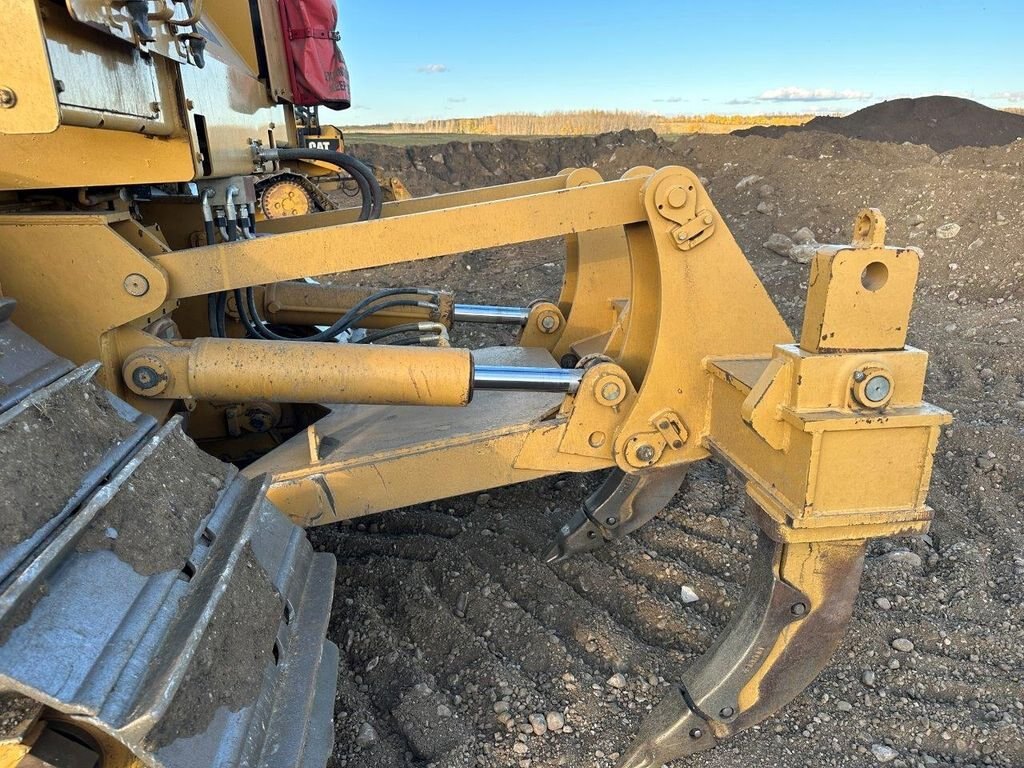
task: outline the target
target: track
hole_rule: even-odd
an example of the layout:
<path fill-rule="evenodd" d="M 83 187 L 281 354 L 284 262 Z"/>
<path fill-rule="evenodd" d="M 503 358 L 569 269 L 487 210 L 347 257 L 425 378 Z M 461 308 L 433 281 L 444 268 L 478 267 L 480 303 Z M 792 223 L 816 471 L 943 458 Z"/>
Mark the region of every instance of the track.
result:
<path fill-rule="evenodd" d="M 334 565 L 331 556 L 314 554 L 302 533 L 265 500 L 262 484 L 243 480 L 234 469 L 203 454 L 182 432 L 177 419 L 161 428 L 92 382 L 97 365 L 75 368 L 45 351 L 8 321 L 11 300 L 0 301 L 0 566 L 0 763 L 14 766 L 28 750 L 34 760 L 62 766 L 116 765 L 133 756 L 149 766 L 265 766 L 320 768 L 329 752 L 337 650 L 323 638 L 329 613 Z"/>
<path fill-rule="evenodd" d="M 651 704 L 723 627 L 741 591 L 755 537 L 740 511 L 740 491 L 717 465 L 698 466 L 670 509 L 628 541 L 550 568 L 539 557 L 593 478 L 549 480 L 380 516 L 352 525 L 311 531 L 315 546 L 338 554 L 339 575 L 331 635 L 342 648 L 337 745 L 332 766 L 416 765 L 613 765 Z M 1000 649 L 1024 639 L 1007 634 L 999 616 L 1006 587 L 955 558 L 940 557 L 929 566 L 930 548 L 921 544 L 921 568 L 884 555 L 893 545 L 874 544 L 852 630 L 826 673 L 786 711 L 724 747 L 684 763 L 699 766 L 878 765 L 879 755 L 897 765 L 1024 765 L 1020 669 L 1002 669 Z M 537 734 L 529 727 L 529 714 L 550 712 L 565 716 L 566 732 Z M 916 648 L 907 654 L 890 648 L 895 637 L 911 639 Z M 683 586 L 694 590 L 701 599 L 688 605 L 680 598 Z M 616 672 L 625 675 L 624 689 L 609 681 Z M 950 599 L 961 589 L 975 597 L 965 601 Z M 874 604 L 883 595 L 891 602 L 887 611 Z M 977 610 L 982 600 L 995 612 Z"/>

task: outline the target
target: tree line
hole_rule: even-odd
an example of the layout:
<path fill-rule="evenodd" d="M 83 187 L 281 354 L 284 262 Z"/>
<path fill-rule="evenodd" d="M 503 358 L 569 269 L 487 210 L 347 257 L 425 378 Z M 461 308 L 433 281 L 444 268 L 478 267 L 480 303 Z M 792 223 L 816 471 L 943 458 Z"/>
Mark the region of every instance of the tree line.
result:
<path fill-rule="evenodd" d="M 725 115 L 713 114 L 692 116 L 670 117 L 638 111 L 619 111 L 586 110 L 582 111 L 560 111 L 541 114 L 531 113 L 507 113 L 481 117 L 434 119 L 416 123 L 392 123 L 356 126 L 349 126 L 349 130 L 360 132 L 405 134 L 412 133 L 534 136 L 590 135 L 626 129 L 638 130 L 651 129 L 658 133 L 726 132 L 756 125 L 795 125 L 808 121 L 812 115 Z"/>

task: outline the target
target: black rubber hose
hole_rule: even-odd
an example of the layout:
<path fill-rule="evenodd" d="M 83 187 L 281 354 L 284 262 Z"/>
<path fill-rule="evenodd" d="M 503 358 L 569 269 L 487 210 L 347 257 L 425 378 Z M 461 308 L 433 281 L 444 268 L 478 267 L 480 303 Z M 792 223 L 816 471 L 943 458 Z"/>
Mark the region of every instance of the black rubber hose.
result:
<path fill-rule="evenodd" d="M 420 335 L 426 335 L 431 333 L 438 334 L 445 329 L 443 324 L 430 321 L 419 321 L 393 326 L 368 333 L 365 337 L 360 339 L 357 343 L 364 344 L 371 344 L 377 341 L 396 335 L 408 333 L 416 333 Z M 434 327 L 425 329 L 420 326 L 429 325 Z"/>
<path fill-rule="evenodd" d="M 436 309 L 437 305 L 426 302 L 407 299 L 378 302 L 391 296 L 402 295 L 425 295 L 436 296 L 436 292 L 420 288 L 393 288 L 377 292 L 359 302 L 329 327 L 299 341 L 331 341 L 342 332 L 366 317 L 383 309 L 399 306 L 410 306 Z M 255 337 L 270 340 L 297 340 L 274 333 L 259 316 L 255 301 L 254 291 L 250 289 L 236 291 L 236 301 L 239 305 L 239 315 L 245 329 Z"/>
<path fill-rule="evenodd" d="M 282 160 L 315 160 L 331 163 L 348 172 L 359 185 L 362 198 L 361 220 L 375 219 L 380 216 L 383 202 L 383 192 L 371 168 L 356 158 L 345 153 L 316 149 L 306 148 L 280 149 L 274 150 L 276 157 Z"/>
<path fill-rule="evenodd" d="M 380 216 L 383 202 L 383 192 L 372 170 L 358 159 L 345 153 L 307 148 L 295 149 L 273 149 L 268 158 L 286 160 L 324 161 L 333 164 L 351 175 L 358 185 L 361 196 L 360 220 L 376 219 Z M 359 311 L 376 301 L 387 296 L 409 293 L 423 295 L 423 289 L 393 289 L 379 292 L 359 303 L 327 329 L 298 340 L 307 341 L 330 341 L 354 323 L 385 307 L 375 307 L 360 315 Z M 253 289 L 235 290 L 239 319 L 250 336 L 270 340 L 297 340 L 275 333 L 260 316 Z M 385 306 L 411 305 L 409 301 L 400 303 L 392 302 Z M 424 303 L 411 302 L 414 307 Z"/>

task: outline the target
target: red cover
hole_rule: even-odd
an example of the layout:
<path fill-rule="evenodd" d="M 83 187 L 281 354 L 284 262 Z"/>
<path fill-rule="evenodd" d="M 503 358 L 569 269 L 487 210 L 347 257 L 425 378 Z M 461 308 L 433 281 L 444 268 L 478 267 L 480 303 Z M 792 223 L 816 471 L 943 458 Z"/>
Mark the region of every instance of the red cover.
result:
<path fill-rule="evenodd" d="M 294 104 L 300 106 L 314 106 L 321 105 L 334 109 L 347 109 L 350 105 L 350 90 L 348 70 L 338 43 L 341 35 L 337 32 L 338 14 L 335 0 L 278 0 L 283 29 Z"/>

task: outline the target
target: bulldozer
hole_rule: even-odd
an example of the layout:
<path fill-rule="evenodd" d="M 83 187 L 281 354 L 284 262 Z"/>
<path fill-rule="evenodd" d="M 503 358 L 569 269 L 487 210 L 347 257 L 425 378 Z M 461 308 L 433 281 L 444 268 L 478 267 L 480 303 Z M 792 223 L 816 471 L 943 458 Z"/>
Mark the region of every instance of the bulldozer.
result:
<path fill-rule="evenodd" d="M 348 106 L 334 0 L 17 0 L 5 5 L 0 33 L 0 765 L 28 767 L 324 766 L 331 752 L 339 649 L 326 637 L 336 568 L 331 554 L 314 552 L 302 529 L 563 473 L 606 473 L 550 542 L 549 563 L 614 545 L 668 505 L 693 463 L 713 458 L 742 477 L 758 543 L 743 598 L 720 638 L 668 687 L 619 761 L 622 768 L 650 768 L 718 745 L 783 708 L 825 668 L 853 612 L 868 540 L 924 533 L 934 514 L 926 502 L 934 451 L 948 412 L 922 401 L 928 354 L 905 343 L 920 262 L 917 250 L 886 245 L 885 219 L 877 209 L 855 211 L 849 244 L 820 246 L 809 267 L 807 301 L 798 337 L 784 322 L 697 175 L 684 167 L 636 167 L 609 181 L 590 168 L 567 169 L 551 177 L 389 202 L 374 171 L 336 145 L 310 139 L 312 108 Z M 346 284 L 346 273 L 549 238 L 565 242 L 564 280 L 558 297 L 525 297 L 518 306 L 463 304 L 449 291 L 423 286 Z M 315 178 L 325 169 L 358 194 L 348 206 L 259 216 L 267 179 Z M 511 326 L 515 345 L 469 349 L 452 345 L 452 329 L 472 322 Z"/>

